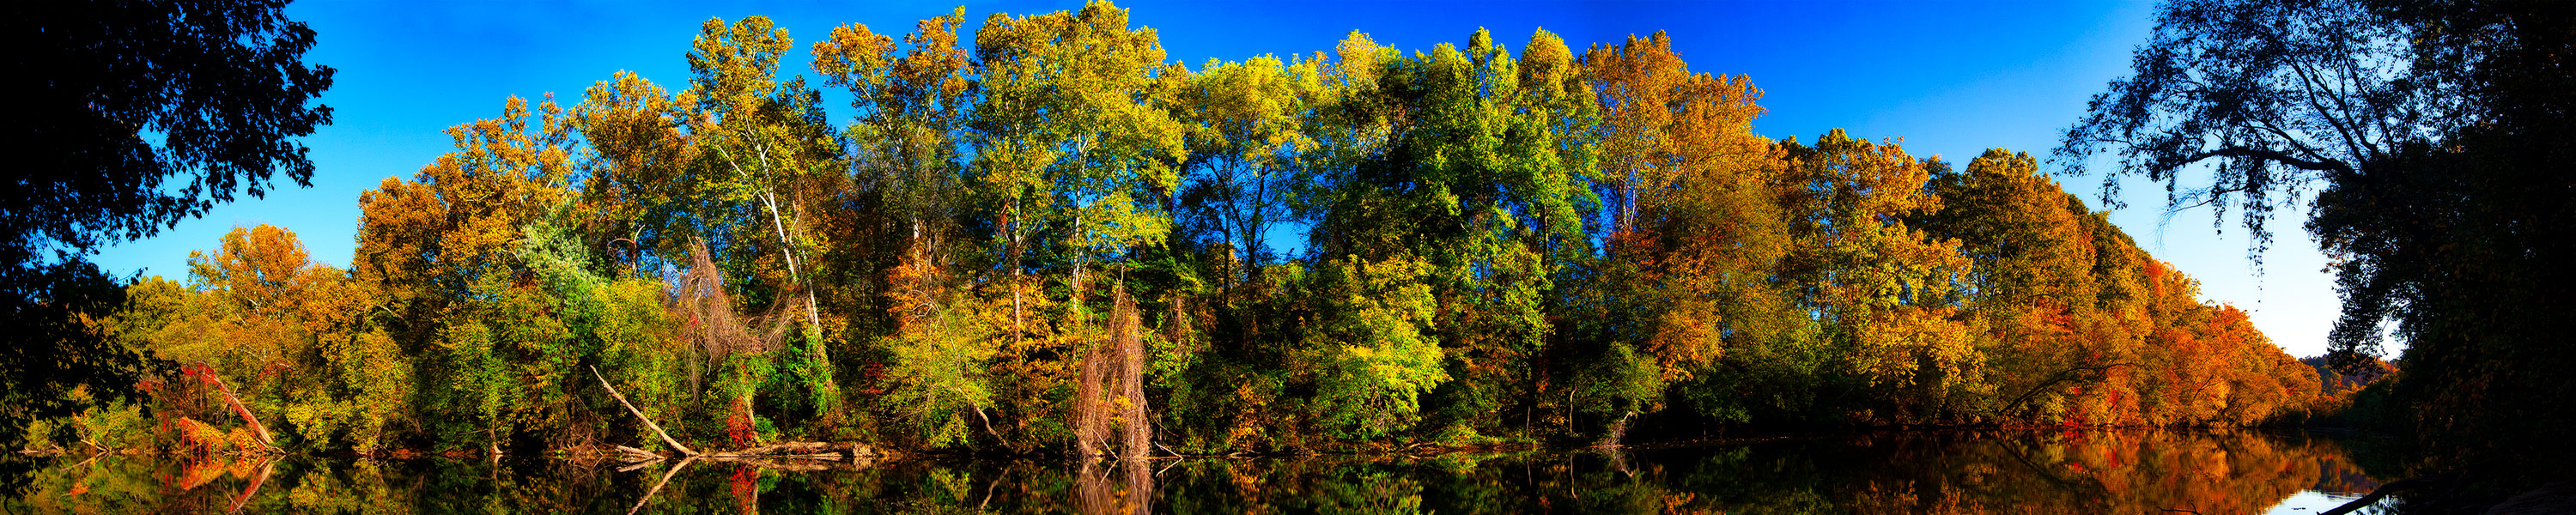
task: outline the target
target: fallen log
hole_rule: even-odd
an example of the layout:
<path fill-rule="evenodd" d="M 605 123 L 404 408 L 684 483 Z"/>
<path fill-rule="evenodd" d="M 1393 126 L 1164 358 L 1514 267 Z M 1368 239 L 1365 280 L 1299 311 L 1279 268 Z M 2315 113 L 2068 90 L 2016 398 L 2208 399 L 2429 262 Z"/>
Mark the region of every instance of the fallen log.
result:
<path fill-rule="evenodd" d="M 808 472 L 828 470 L 860 470 L 869 467 L 871 463 L 864 461 L 843 461 L 835 459 L 812 459 L 794 456 L 730 457 L 701 456 L 692 458 L 703 461 L 748 466 L 766 469 L 799 472 Z"/>
<path fill-rule="evenodd" d="M 821 442 L 785 442 L 731 451 L 718 451 L 699 454 L 711 458 L 733 458 L 778 457 L 813 459 L 831 459 L 836 460 L 846 458 L 876 457 L 880 456 L 873 448 L 864 444 L 836 444 Z"/>
<path fill-rule="evenodd" d="M 631 457 L 640 458 L 644 460 L 660 460 L 666 458 L 660 454 L 637 448 L 620 445 L 614 445 L 613 448 L 619 451 L 627 454 Z"/>
<path fill-rule="evenodd" d="M 671 437 L 659 426 L 633 405 L 607 381 L 597 372 L 595 367 L 588 367 L 609 393 L 640 420 L 646 427 L 657 435 L 668 445 L 686 455 L 694 456 L 700 454 L 680 443 L 675 439 Z"/>
<path fill-rule="evenodd" d="M 202 368 L 203 372 L 199 374 L 203 380 L 214 385 L 223 396 L 229 408 L 243 420 L 252 431 L 254 437 L 263 445 L 273 450 L 275 446 L 273 439 L 265 427 L 246 407 L 233 392 L 217 375 L 211 368 Z"/>
<path fill-rule="evenodd" d="M 829 465 L 799 460 L 779 461 L 762 458 L 710 458 L 715 461 L 753 466 L 765 469 L 772 469 L 797 472 L 814 472 L 834 469 Z"/>
<path fill-rule="evenodd" d="M 2345 515 L 2373 504 L 2385 497 L 2396 492 L 2448 481 L 2459 475 L 2457 471 L 2447 473 L 2406 479 L 2384 484 L 2364 496 L 2332 509 L 2320 513 L 2320 515 Z"/>
<path fill-rule="evenodd" d="M 786 442 L 761 446 L 723 453 L 723 455 L 736 456 L 797 455 L 814 454 L 839 451 L 830 444 L 819 442 Z"/>

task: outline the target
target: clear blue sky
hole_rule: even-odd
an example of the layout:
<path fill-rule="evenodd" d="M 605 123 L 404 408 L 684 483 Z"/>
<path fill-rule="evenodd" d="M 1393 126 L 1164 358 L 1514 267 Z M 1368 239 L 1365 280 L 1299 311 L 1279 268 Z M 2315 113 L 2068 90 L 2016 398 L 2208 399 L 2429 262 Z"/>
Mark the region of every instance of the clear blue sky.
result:
<path fill-rule="evenodd" d="M 2044 154 L 2106 81 L 2126 73 L 2129 51 L 2149 34 L 2152 5 L 2146 2 L 1645 2 L 1408 2 L 1398 1 L 1203 2 L 1123 2 L 1136 25 L 1157 29 L 1171 59 L 1196 67 L 1207 60 L 1325 51 L 1352 29 L 1369 33 L 1380 43 L 1410 50 L 1459 41 L 1481 26 L 1515 49 L 1538 27 L 1555 32 L 1577 48 L 1665 30 L 1694 71 L 1748 75 L 1766 94 L 1757 133 L 1808 139 L 1838 126 L 1861 138 L 1900 138 L 1915 156 L 1938 155 L 1960 163 L 1993 146 Z M 956 4 L 849 1 L 709 2 L 606 1 L 384 2 L 307 0 L 288 7 L 289 16 L 318 30 L 320 43 L 306 59 L 339 68 L 336 85 L 321 100 L 335 109 L 336 123 L 306 140 L 318 167 L 312 186 L 236 202 L 152 239 L 107 249 L 95 260 L 115 272 L 183 276 L 188 251 L 209 248 L 231 227 L 270 223 L 296 231 L 317 259 L 344 266 L 353 252 L 358 194 L 389 177 L 406 177 L 452 147 L 442 128 L 497 114 L 505 97 L 556 94 L 570 101 L 593 82 L 627 69 L 677 91 L 689 77 L 683 57 L 700 24 L 711 17 L 769 16 L 805 46 L 842 23 L 866 24 L 880 33 L 904 34 L 920 19 L 945 14 Z M 2338 303 L 2312 243 L 2296 229 L 2305 212 L 2286 213 L 2274 226 L 2286 230 L 2259 278 L 2246 261 L 2243 234 L 2231 220 L 2219 235 L 2205 210 L 2166 215 L 2160 187 L 2135 183 L 2115 220 L 2150 251 L 2203 281 L 2206 297 L 2252 310 L 2255 323 L 2295 355 L 2319 355 Z M 1078 0 L 966 3 L 970 30 L 993 12 L 1023 14 L 1080 8 Z M 2061 177 L 2091 199 L 2099 177 Z M 838 123 L 847 123 L 846 96 L 829 97 Z M 802 72 L 808 57 L 798 55 L 786 66 Z"/>

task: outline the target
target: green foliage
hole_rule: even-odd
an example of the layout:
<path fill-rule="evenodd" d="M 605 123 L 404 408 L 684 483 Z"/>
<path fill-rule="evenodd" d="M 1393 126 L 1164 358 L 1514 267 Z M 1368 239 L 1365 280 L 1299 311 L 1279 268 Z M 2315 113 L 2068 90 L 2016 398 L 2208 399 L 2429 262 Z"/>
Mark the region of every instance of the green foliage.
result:
<path fill-rule="evenodd" d="M 2315 381 L 2231 308 L 2200 303 L 2196 283 L 2160 265 L 2021 154 L 1993 150 L 1960 170 L 1834 130 L 1810 143 L 1754 135 L 1760 92 L 1744 78 L 1691 73 L 1661 34 L 1577 54 L 1553 34 L 1537 31 L 1514 53 L 1485 32 L 1409 54 L 1354 34 L 1328 53 L 1181 67 L 1123 9 L 1098 1 L 1073 12 L 990 16 L 967 42 L 964 11 L 923 21 L 899 41 L 860 25 L 839 26 L 812 49 L 823 84 L 849 91 L 857 117 L 836 129 L 803 77 L 782 74 L 795 40 L 765 17 L 707 21 L 691 46 L 691 82 L 677 93 L 625 73 L 593 86 L 575 106 L 509 99 L 500 116 L 451 128 L 457 150 L 361 196 L 359 251 L 347 272 L 312 263 L 292 235 L 269 227 L 240 230 L 194 260 L 189 284 L 153 279 L 126 286 L 127 310 L 97 322 L 121 346 L 208 366 L 298 450 L 517 450 L 605 443 L 651 447 L 660 441 L 599 383 L 685 444 L 707 451 L 792 440 L 869 440 L 922 449 L 1056 453 L 1106 431 L 1102 408 L 1152 407 L 1105 417 L 1165 441 L 1118 445 L 1200 452 L 1336 450 L 1410 442 L 1454 444 L 1604 442 L 1723 426 L 1952 423 L 2257 424 L 2313 405 Z M 241 423 L 194 392 L 94 412 L 62 432 L 95 438 L 135 424 L 142 407 L 186 415 L 201 433 L 237 432 Z M 1419 485 L 1367 483 L 1365 491 L 1407 492 Z M 1281 232 L 1306 229 L 1295 252 Z"/>
<path fill-rule="evenodd" d="M 898 420 L 908 421 L 921 445 L 946 448 L 966 443 L 974 423 L 990 424 L 982 410 L 994 404 L 987 367 L 999 350 L 993 346 L 992 331 L 971 307 L 943 303 L 937 310 L 885 344 L 889 354 L 887 377 L 891 385 L 882 401 Z"/>
<path fill-rule="evenodd" d="M 1428 53 L 1401 56 L 1356 36 L 1345 43 L 1339 111 L 1327 129 L 1384 135 L 1330 155 L 1305 208 L 1316 224 L 1309 234 L 1315 251 L 1325 256 L 1353 256 L 1361 260 L 1418 259 L 1426 265 L 1424 283 L 1441 302 L 1433 314 L 1433 333 L 1448 351 L 1449 381 L 1435 395 L 1442 423 L 1469 430 L 1501 428 L 1501 413 L 1514 397 L 1526 397 L 1538 381 L 1532 366 L 1555 329 L 1544 310 L 1558 274 L 1592 247 L 1583 222 L 1595 199 L 1584 182 L 1592 174 L 1592 146 L 1561 124 L 1589 124 L 1595 108 L 1590 97 L 1571 93 L 1583 89 L 1564 43 L 1544 31 L 1534 34 L 1518 61 L 1481 30 L 1462 48 L 1443 43 Z"/>
<path fill-rule="evenodd" d="M 600 344 L 596 360 L 599 368 L 637 408 L 656 420 L 674 420 L 686 413 L 694 393 L 689 387 L 694 381 L 678 334 L 680 322 L 663 308 L 663 285 L 657 281 L 625 276 L 593 292 L 599 302 L 593 327 Z M 636 441 L 659 445 L 659 441 L 637 424 L 629 434 Z M 599 409 L 612 410 L 603 404 Z"/>
<path fill-rule="evenodd" d="M 1652 357 L 1641 354 L 1626 344 L 1612 344 L 1605 355 L 1590 360 L 1587 367 L 1576 372 L 1574 379 L 1572 409 L 1602 419 L 1620 419 L 1629 414 L 1656 411 L 1663 399 L 1666 385 Z"/>
<path fill-rule="evenodd" d="M 1315 409 L 1322 428 L 1336 437 L 1367 440 L 1393 435 L 1412 427 L 1419 417 L 1419 397 L 1452 378 L 1444 369 L 1445 356 L 1433 329 L 1436 303 L 1425 280 L 1430 266 L 1421 260 L 1400 256 L 1372 262 L 1353 257 L 1327 262 L 1316 274 L 1314 290 L 1321 318 L 1319 327 L 1306 334 L 1312 339 L 1306 346 L 1317 369 Z"/>

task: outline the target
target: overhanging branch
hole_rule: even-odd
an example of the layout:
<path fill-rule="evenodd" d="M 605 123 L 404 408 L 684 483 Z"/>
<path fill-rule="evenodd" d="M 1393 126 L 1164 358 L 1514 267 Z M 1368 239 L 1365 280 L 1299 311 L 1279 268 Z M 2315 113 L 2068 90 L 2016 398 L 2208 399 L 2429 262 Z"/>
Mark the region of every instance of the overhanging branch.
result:
<path fill-rule="evenodd" d="M 2275 162 L 2306 170 L 2335 173 L 2338 179 L 2352 178 L 2357 173 L 2354 167 L 2349 164 L 2337 160 L 2324 158 L 2313 160 L 2299 158 L 2277 150 L 2240 146 L 2227 146 L 2200 152 L 2177 159 L 2167 160 L 2159 164 L 2169 164 L 2174 168 L 2215 157 L 2236 158 L 2249 158 L 2269 162 Z"/>

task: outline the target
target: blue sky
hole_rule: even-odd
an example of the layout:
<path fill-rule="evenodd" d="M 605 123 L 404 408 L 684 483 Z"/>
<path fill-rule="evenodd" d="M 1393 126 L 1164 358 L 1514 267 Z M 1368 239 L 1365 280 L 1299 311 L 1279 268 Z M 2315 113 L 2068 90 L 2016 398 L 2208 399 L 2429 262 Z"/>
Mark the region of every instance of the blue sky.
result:
<path fill-rule="evenodd" d="M 1207 60 L 1325 51 L 1352 29 L 1368 33 L 1380 43 L 1410 50 L 1459 41 L 1481 26 L 1515 49 L 1540 27 L 1580 48 L 1665 29 L 1694 71 L 1751 76 L 1770 112 L 1754 128 L 1765 136 L 1810 139 L 1838 126 L 1861 138 L 1901 138 L 1908 152 L 1962 162 L 1993 146 L 2046 155 L 2060 130 L 2080 115 L 2086 98 L 2126 71 L 2129 53 L 2152 28 L 2152 4 L 2145 2 L 1650 2 L 1382 2 L 1124 2 L 1135 25 L 1158 29 L 1170 58 L 1196 67 Z M 904 34 L 920 19 L 946 14 L 956 3 L 780 1 L 767 2 L 545 1 L 380 2 L 307 0 L 288 7 L 289 16 L 318 30 L 320 42 L 306 60 L 339 68 L 336 85 L 321 100 L 335 109 L 335 124 L 306 139 L 318 167 L 312 188 L 291 188 L 228 205 L 153 238 L 109 248 L 94 259 L 114 272 L 182 276 L 189 251 L 212 247 L 223 231 L 267 222 L 296 231 L 318 260 L 344 266 L 353 252 L 358 193 L 412 173 L 452 147 L 443 128 L 498 114 L 507 96 L 577 98 L 586 86 L 626 69 L 677 91 L 689 77 L 683 56 L 700 24 L 711 17 L 769 16 L 805 46 L 842 23 L 866 24 L 880 33 Z M 2112 217 L 2150 251 L 2204 282 L 2205 297 L 2251 310 L 2256 324 L 2293 355 L 2320 355 L 2338 303 L 2313 243 L 2296 229 L 2305 211 L 2284 213 L 2274 227 L 2285 229 L 2259 277 L 2246 260 L 2243 233 L 2231 219 L 2222 235 L 2205 210 L 2167 214 L 2160 186 L 2131 183 L 2125 207 Z M 1080 8 L 1079 1 L 966 2 L 970 30 L 991 13 L 1025 14 Z M 2095 195 L 2098 176 L 2060 178 L 2088 199 Z M 847 123 L 846 97 L 827 94 L 837 123 Z M 799 55 L 786 66 L 802 72 L 808 57 Z"/>

